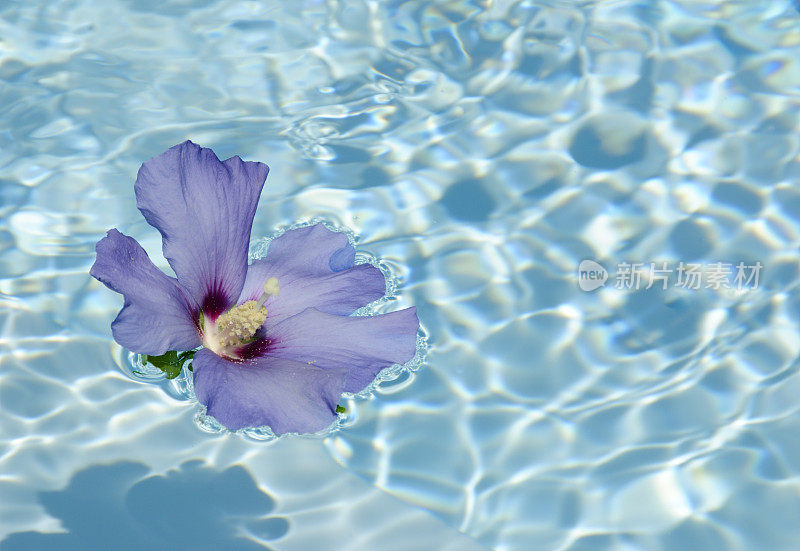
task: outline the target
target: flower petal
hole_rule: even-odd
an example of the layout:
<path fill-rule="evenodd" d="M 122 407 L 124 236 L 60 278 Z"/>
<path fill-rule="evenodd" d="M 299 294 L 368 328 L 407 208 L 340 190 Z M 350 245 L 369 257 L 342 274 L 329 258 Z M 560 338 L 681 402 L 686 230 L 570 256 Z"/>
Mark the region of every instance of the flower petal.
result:
<path fill-rule="evenodd" d="M 181 283 L 201 307 L 204 313 L 213 319 L 233 305 L 242 288 L 247 268 L 247 255 L 252 224 L 260 193 L 269 169 L 264 163 L 242 161 L 238 156 L 221 162 L 211 150 L 187 141 L 144 163 L 139 171 L 135 187 L 137 205 L 148 222 L 162 233 L 163 252 Z"/>
<path fill-rule="evenodd" d="M 354 263 L 355 252 L 346 234 L 330 230 L 322 224 L 318 224 L 289 230 L 270 242 L 267 254 L 264 260 L 275 267 L 275 274 L 294 273 L 308 275 L 326 275 L 352 267 Z"/>
<path fill-rule="evenodd" d="M 290 360 L 273 358 L 262 358 L 246 362 L 233 362 L 223 359 L 207 349 L 202 349 L 193 358 L 193 368 L 195 393 L 199 401 L 207 407 L 207 412 L 230 430 L 236 430 L 246 427 L 269 426 L 276 435 L 289 432 L 310 433 L 324 429 L 331 424 L 336 417 L 335 410 L 343 388 L 345 373 L 322 369 Z"/>
<path fill-rule="evenodd" d="M 345 316 L 383 296 L 386 288 L 384 274 L 377 268 L 368 264 L 362 264 L 337 272 L 320 275 L 299 274 L 295 272 L 287 273 L 278 273 L 278 267 L 268 260 L 257 262 L 250 266 L 244 288 L 239 301 L 256 300 L 261 296 L 264 284 L 270 277 L 276 277 L 279 285 L 279 295 L 271 297 L 264 303 L 269 313 L 264 327 L 268 329 L 285 319 L 312 307 L 323 312 Z"/>
<path fill-rule="evenodd" d="M 327 369 L 347 371 L 344 392 L 358 392 L 370 384 L 381 370 L 394 364 L 402 364 L 412 359 L 416 351 L 416 337 L 419 325 L 415 307 L 377 316 L 352 317 L 332 315 L 310 308 L 301 313 L 287 319 L 270 330 L 267 337 L 270 341 L 266 356 L 290 359 Z"/>
<path fill-rule="evenodd" d="M 200 345 L 201 341 L 193 316 L 197 309 L 175 279 L 168 276 L 156 267 L 136 240 L 113 229 L 96 245 L 97 258 L 89 273 L 112 290 L 124 295 L 124 306 L 112 324 L 112 333 L 117 343 L 134 352 L 151 355 L 159 355 L 169 350 L 190 350 Z"/>

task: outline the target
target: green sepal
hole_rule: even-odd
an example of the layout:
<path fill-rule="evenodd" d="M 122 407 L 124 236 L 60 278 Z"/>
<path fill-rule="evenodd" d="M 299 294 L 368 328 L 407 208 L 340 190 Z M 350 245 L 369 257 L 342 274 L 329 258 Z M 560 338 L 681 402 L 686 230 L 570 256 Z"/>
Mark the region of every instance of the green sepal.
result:
<path fill-rule="evenodd" d="M 337 405 L 335 411 L 338 414 L 346 413 L 346 411 L 347 411 L 345 407 L 341 405 Z"/>
<path fill-rule="evenodd" d="M 169 351 L 164 354 L 159 356 L 155 356 L 143 355 L 143 361 L 152 365 L 164 372 L 167 379 L 174 379 L 180 374 L 184 363 L 193 357 L 196 351 L 187 351 L 178 353 L 177 351 Z"/>

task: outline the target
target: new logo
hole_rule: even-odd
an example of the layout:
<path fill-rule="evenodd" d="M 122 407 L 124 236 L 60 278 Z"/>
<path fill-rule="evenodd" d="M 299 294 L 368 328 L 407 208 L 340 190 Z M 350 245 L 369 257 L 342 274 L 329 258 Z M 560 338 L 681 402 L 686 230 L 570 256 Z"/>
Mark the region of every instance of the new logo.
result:
<path fill-rule="evenodd" d="M 602 265 L 592 260 L 582 260 L 578 268 L 578 284 L 581 290 L 588 292 L 603 286 L 608 279 L 608 272 Z"/>

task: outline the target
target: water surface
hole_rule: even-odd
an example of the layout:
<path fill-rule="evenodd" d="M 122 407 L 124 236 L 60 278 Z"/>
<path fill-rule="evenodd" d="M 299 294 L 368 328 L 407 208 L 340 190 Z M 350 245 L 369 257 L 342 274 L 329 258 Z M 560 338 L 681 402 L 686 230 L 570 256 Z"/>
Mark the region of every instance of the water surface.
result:
<path fill-rule="evenodd" d="M 420 1 L 5 1 L 0 4 L 0 549 L 196 549 L 557 550 L 561 551 L 800 549 L 800 456 L 798 296 L 800 25 L 797 3 L 788 0 Z M 254 237 L 303 220 L 324 219 L 357 233 L 360 249 L 384 259 L 400 279 L 399 298 L 387 307 L 416 305 L 432 345 L 425 368 L 387 384 L 356 406 L 352 424 L 326 439 L 291 438 L 267 443 L 203 432 L 194 422 L 195 409 L 158 385 L 134 381 L 121 371 L 108 328 L 122 300 L 88 277 L 95 242 L 112 226 L 138 239 L 161 267 L 160 238 L 136 210 L 132 186 L 140 163 L 187 138 L 215 150 L 219 156 L 266 161 L 272 169 L 255 219 Z M 616 288 L 617 266 L 622 263 L 762 263 L 759 286 L 746 289 Z M 588 293 L 578 288 L 577 265 L 590 258 L 610 272 L 606 286 Z"/>

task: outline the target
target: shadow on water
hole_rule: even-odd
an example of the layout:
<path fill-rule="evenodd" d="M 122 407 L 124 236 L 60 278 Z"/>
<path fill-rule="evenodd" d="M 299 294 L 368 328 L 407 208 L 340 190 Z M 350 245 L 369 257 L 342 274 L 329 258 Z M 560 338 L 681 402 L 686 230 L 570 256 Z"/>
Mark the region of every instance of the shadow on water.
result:
<path fill-rule="evenodd" d="M 289 524 L 285 518 L 267 516 L 274 507 L 274 500 L 257 487 L 252 477 L 241 467 L 235 466 L 222 471 L 215 471 L 200 461 L 189 461 L 163 475 L 147 476 L 148 468 L 141 463 L 124 461 L 110 465 L 97 465 L 76 473 L 65 490 L 40 493 L 40 501 L 50 515 L 60 520 L 65 533 L 26 532 L 13 534 L 0 543 L 1 551 L 76 550 L 113 549 L 117 551 L 183 549 L 225 551 L 263 551 L 270 548 L 262 542 L 280 538 L 288 532 Z"/>

